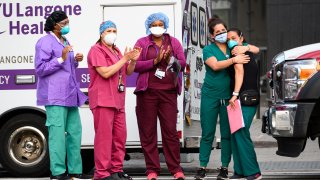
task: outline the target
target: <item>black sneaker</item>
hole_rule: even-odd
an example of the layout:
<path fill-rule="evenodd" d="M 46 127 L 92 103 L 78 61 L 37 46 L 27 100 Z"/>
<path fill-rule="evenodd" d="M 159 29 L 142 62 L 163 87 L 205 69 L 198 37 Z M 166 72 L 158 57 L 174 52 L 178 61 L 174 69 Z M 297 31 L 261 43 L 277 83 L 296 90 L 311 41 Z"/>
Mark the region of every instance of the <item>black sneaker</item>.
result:
<path fill-rule="evenodd" d="M 245 178 L 245 176 L 244 175 L 240 175 L 236 173 L 234 173 L 233 176 L 230 177 L 229 180 L 244 180 Z"/>
<path fill-rule="evenodd" d="M 111 174 L 111 177 L 115 180 L 132 180 L 132 178 L 127 174 L 123 172 L 119 172 Z"/>
<path fill-rule="evenodd" d="M 206 176 L 206 172 L 208 171 L 204 168 L 199 168 L 197 171 L 196 175 L 193 177 L 197 180 L 200 180 L 205 178 Z"/>
<path fill-rule="evenodd" d="M 226 167 L 222 167 L 219 169 L 219 173 L 217 177 L 217 180 L 228 180 L 229 179 L 228 176 L 228 169 Z"/>
<path fill-rule="evenodd" d="M 248 176 L 247 175 L 246 180 L 261 180 L 262 178 L 262 176 L 260 172 L 258 173 L 257 173 L 253 175 Z"/>
<path fill-rule="evenodd" d="M 50 179 L 53 180 L 71 180 L 71 178 L 66 174 L 65 173 L 58 175 L 54 176 L 50 175 Z"/>
<path fill-rule="evenodd" d="M 88 179 L 86 180 L 90 179 L 93 179 L 93 176 L 92 175 L 80 174 L 69 174 L 69 177 L 72 177 L 70 178 L 74 180 L 81 179 Z"/>

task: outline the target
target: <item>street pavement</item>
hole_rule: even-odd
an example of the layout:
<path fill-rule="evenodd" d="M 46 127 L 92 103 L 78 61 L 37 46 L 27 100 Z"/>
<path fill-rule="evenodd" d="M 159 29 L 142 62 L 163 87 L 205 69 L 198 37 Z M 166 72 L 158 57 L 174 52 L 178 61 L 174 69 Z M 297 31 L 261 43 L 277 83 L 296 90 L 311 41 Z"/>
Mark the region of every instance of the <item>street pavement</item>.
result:
<path fill-rule="evenodd" d="M 318 141 L 314 141 L 308 140 L 304 152 L 302 152 L 300 156 L 295 158 L 276 156 L 277 146 L 276 140 L 269 135 L 261 133 L 261 125 L 262 123 L 260 117 L 256 117 L 253 121 L 252 125 L 250 129 L 252 139 L 254 143 L 258 161 L 264 178 L 262 179 L 316 179 L 320 180 L 320 151 Z M 144 175 L 145 171 L 145 165 L 142 153 L 130 153 L 131 160 L 124 162 L 124 171 L 136 179 L 146 179 Z M 198 152 L 193 154 L 181 154 L 182 161 L 181 165 L 186 173 L 187 179 L 192 179 L 199 165 L 198 156 L 199 156 Z M 210 161 L 207 168 L 209 169 L 208 175 L 209 179 L 214 179 L 217 175 L 217 170 L 220 166 L 220 149 L 214 149 L 211 154 Z M 173 179 L 168 170 L 164 161 L 163 163 L 163 156 L 160 156 L 162 160 L 161 165 L 162 169 L 160 179 Z M 41 179 L 46 180 L 50 178 L 13 178 L 8 176 L 8 174 L 0 170 L 0 179 L 10 180 L 25 179 Z M 229 175 L 232 175 L 233 168 L 233 163 L 231 160 L 229 167 Z M 217 127 L 216 137 L 219 142 L 219 127 Z M 260 115 L 262 115 L 265 109 L 262 106 Z"/>
<path fill-rule="evenodd" d="M 293 158 L 280 156 L 276 155 L 277 148 L 277 144 L 275 139 L 270 136 L 266 134 L 261 133 L 261 120 L 255 118 L 250 129 L 252 139 L 255 145 L 255 149 L 260 168 L 263 174 L 272 174 L 301 173 L 299 174 L 308 173 L 318 173 L 320 176 L 320 151 L 318 141 L 313 141 L 309 139 L 307 142 L 306 147 L 299 157 Z M 130 174 L 139 174 L 145 172 L 145 165 L 143 160 L 143 156 L 140 152 L 131 154 L 131 160 L 125 162 L 124 169 Z M 181 164 L 184 169 L 186 173 L 190 175 L 195 173 L 199 165 L 198 157 L 198 153 L 188 155 L 182 154 L 182 159 L 193 160 L 190 162 L 184 162 Z M 221 164 L 220 161 L 220 149 L 214 149 L 211 154 L 210 160 L 207 168 L 209 169 L 209 175 L 215 175 L 217 172 L 217 168 L 219 168 Z M 164 162 L 162 162 L 161 166 L 163 170 L 163 174 L 169 174 L 169 173 Z M 233 165 L 233 161 L 230 162 L 229 170 L 232 175 Z M 217 126 L 217 136 L 219 133 L 219 129 Z"/>

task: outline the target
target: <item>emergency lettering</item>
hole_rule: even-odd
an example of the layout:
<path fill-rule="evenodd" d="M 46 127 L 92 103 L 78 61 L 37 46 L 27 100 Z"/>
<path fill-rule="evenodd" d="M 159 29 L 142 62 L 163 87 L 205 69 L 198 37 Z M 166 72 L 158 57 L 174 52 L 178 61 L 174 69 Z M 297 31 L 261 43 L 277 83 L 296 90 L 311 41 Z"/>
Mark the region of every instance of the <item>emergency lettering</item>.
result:
<path fill-rule="evenodd" d="M 10 76 L 0 75 L 0 85 L 7 84 L 9 84 L 9 80 Z"/>

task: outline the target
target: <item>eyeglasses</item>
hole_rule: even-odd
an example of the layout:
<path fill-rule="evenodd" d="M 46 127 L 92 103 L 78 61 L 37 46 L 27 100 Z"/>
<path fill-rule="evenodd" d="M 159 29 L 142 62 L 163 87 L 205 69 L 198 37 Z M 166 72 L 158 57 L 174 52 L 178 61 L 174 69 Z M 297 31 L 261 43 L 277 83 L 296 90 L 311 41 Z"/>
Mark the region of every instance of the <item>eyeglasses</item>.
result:
<path fill-rule="evenodd" d="M 69 25 L 69 21 L 64 21 L 66 22 L 62 22 L 56 23 L 61 27 L 63 27 Z"/>

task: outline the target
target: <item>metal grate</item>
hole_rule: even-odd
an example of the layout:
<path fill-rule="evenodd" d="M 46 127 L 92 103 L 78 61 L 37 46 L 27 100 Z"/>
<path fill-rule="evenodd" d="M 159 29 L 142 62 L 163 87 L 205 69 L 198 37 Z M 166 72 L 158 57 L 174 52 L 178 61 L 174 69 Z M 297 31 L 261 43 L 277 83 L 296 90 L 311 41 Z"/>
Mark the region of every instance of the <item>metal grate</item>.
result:
<path fill-rule="evenodd" d="M 273 162 L 269 161 L 271 162 L 259 162 L 259 166 L 260 166 L 262 172 L 269 171 L 290 171 L 294 170 L 303 171 L 309 171 L 320 170 L 320 162 L 316 161 L 298 161 L 300 162 L 295 161 L 287 162 L 289 161 Z"/>

